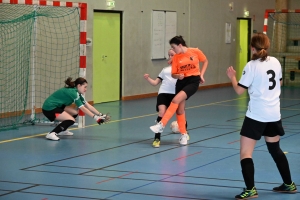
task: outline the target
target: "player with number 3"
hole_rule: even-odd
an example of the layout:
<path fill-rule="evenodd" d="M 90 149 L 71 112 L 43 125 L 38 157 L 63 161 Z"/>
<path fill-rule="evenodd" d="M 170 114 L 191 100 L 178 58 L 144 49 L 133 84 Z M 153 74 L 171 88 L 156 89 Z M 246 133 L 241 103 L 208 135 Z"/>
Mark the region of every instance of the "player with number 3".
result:
<path fill-rule="evenodd" d="M 257 140 L 260 140 L 261 136 L 264 136 L 268 150 L 276 164 L 280 174 L 283 180 L 283 184 L 278 187 L 273 188 L 273 192 L 295 193 L 297 190 L 296 186 L 292 180 L 287 158 L 280 147 L 280 137 L 285 134 L 282 126 L 280 110 L 280 101 L 279 97 L 281 92 L 282 74 L 280 62 L 274 57 L 268 56 L 267 49 L 269 48 L 270 44 L 268 37 L 262 33 L 256 33 L 251 39 L 252 60 L 248 62 L 244 68 L 241 79 L 237 83 L 236 72 L 231 66 L 227 70 L 227 75 L 231 81 L 234 89 L 237 94 L 242 95 L 247 89 L 250 97 L 248 108 L 240 133 L 240 162 L 246 187 L 242 193 L 234 197 L 237 199 L 246 199 L 259 197 L 254 184 L 254 164 L 252 158 L 252 154 Z"/>

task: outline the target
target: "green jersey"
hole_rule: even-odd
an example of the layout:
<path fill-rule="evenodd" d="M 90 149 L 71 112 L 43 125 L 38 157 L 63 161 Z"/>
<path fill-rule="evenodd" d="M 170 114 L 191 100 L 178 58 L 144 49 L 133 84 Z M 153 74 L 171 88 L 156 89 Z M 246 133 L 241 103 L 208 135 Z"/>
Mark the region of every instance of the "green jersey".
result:
<path fill-rule="evenodd" d="M 75 103 L 78 108 L 79 108 L 85 104 L 87 102 L 86 101 L 82 95 L 83 94 L 79 94 L 76 88 L 65 88 L 65 87 L 56 91 L 47 98 L 44 103 L 42 107 L 42 109 L 49 111 L 54 109 L 56 108 L 60 108 L 64 106 L 68 106 L 72 104 L 73 103 Z"/>

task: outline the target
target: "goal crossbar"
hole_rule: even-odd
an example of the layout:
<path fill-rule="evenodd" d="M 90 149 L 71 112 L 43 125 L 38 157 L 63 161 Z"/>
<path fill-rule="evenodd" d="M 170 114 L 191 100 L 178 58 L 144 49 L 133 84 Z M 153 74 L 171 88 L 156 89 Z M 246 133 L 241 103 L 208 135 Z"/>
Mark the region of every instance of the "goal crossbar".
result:
<path fill-rule="evenodd" d="M 284 13 L 300 13 L 300 9 L 288 10 L 290 9 L 283 9 L 279 10 L 273 9 L 266 9 L 265 12 L 264 18 L 264 22 L 263 33 L 266 34 L 267 34 L 268 28 L 268 22 L 269 14 L 274 13 L 279 13 L 277 14 Z"/>

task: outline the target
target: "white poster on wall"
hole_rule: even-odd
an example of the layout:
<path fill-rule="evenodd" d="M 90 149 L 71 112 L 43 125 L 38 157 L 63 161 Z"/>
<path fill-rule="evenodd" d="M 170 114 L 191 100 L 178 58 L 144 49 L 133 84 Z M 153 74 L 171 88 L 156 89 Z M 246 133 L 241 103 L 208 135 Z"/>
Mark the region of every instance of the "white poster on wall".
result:
<path fill-rule="evenodd" d="M 153 11 L 152 16 L 152 54 L 151 58 L 154 59 L 168 59 L 168 50 L 170 49 L 169 40 L 175 36 L 176 36 L 177 32 L 177 13 L 172 11 Z"/>
<path fill-rule="evenodd" d="M 225 43 L 227 44 L 231 43 L 231 23 L 225 23 Z"/>

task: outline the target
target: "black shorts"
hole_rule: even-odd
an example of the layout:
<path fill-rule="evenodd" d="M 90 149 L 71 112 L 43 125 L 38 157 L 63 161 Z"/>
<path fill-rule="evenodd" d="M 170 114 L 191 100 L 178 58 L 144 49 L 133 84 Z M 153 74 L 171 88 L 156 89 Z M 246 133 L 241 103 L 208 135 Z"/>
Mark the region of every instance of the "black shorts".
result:
<path fill-rule="evenodd" d="M 284 130 L 282 126 L 282 122 L 281 120 L 274 122 L 263 122 L 257 121 L 247 117 L 245 117 L 240 134 L 240 135 L 256 140 L 260 140 L 261 136 L 273 137 L 278 136 L 276 135 L 282 136 L 285 134 Z"/>
<path fill-rule="evenodd" d="M 48 121 L 52 121 L 51 122 L 55 120 L 57 114 L 60 114 L 64 112 L 64 110 L 65 106 L 64 106 L 60 108 L 56 108 L 54 109 L 49 111 L 42 109 L 43 114 L 50 120 Z"/>
<path fill-rule="evenodd" d="M 199 87 L 200 81 L 200 76 L 191 76 L 189 77 L 185 77 L 184 79 L 180 80 L 178 79 L 176 83 L 176 93 L 177 95 L 180 91 L 184 91 L 186 94 L 188 99 L 194 94 L 195 94 Z"/>
<path fill-rule="evenodd" d="M 158 106 L 160 105 L 164 105 L 168 108 L 172 100 L 175 96 L 175 94 L 164 93 L 160 93 L 157 97 L 156 111 L 158 112 L 159 111 Z"/>

